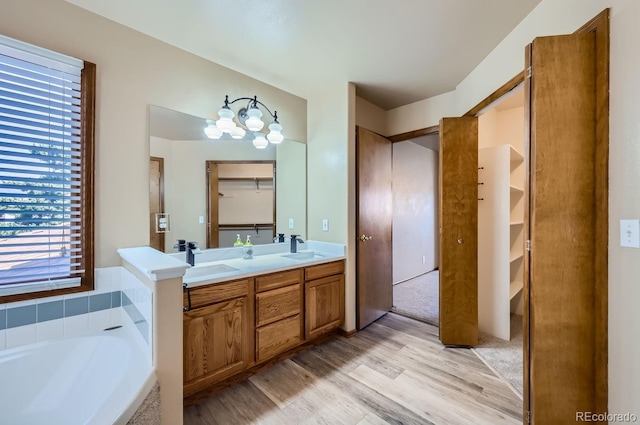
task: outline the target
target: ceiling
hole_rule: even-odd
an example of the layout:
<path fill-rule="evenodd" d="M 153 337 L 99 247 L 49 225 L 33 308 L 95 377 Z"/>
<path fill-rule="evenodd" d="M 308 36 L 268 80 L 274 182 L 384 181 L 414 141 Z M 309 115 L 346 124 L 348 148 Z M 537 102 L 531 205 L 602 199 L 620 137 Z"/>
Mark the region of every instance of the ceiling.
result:
<path fill-rule="evenodd" d="M 528 0 L 231 0 L 66 0 L 74 4 L 180 48 L 304 98 L 308 98 L 320 88 L 329 84 L 351 82 L 356 84 L 357 95 L 387 110 L 453 90 L 541 0 Z"/>

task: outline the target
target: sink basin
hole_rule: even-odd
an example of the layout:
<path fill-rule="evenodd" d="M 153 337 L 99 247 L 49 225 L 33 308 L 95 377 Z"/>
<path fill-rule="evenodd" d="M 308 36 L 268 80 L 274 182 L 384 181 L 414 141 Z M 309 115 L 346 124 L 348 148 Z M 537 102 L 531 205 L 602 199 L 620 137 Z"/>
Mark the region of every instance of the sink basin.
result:
<path fill-rule="evenodd" d="M 300 252 L 288 254 L 283 254 L 282 257 L 291 258 L 291 259 L 300 260 L 308 260 L 316 258 L 323 258 L 324 256 L 317 253 L 313 251 L 300 251 Z"/>
<path fill-rule="evenodd" d="M 184 276 L 185 279 L 190 279 L 208 275 L 212 275 L 234 271 L 236 271 L 239 269 L 223 264 L 214 264 L 216 265 L 197 266 L 187 269 Z"/>

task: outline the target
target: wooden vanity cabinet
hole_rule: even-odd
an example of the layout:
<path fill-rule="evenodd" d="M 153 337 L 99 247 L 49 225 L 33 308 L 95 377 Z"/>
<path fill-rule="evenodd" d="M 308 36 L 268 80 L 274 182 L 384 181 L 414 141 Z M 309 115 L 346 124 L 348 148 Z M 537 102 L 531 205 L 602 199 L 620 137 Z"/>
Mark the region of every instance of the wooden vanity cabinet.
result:
<path fill-rule="evenodd" d="M 183 313 L 183 367 L 184 397 L 188 396 L 226 378 L 243 371 L 253 362 L 253 279 L 245 279 L 190 289 L 192 309 Z M 185 293 L 184 306 L 188 305 Z"/>
<path fill-rule="evenodd" d="M 308 267 L 305 270 L 305 339 L 310 340 L 340 327 L 344 322 L 344 260 Z"/>
<path fill-rule="evenodd" d="M 295 348 L 339 328 L 344 321 L 344 260 L 262 275 L 251 278 L 190 288 L 191 310 L 184 312 L 183 328 L 184 382 L 184 398 L 193 401 L 199 397 L 198 392 L 208 390 L 215 385 L 221 388 L 250 375 L 281 354 L 293 353 Z M 189 304 L 185 293 L 184 306 Z"/>
<path fill-rule="evenodd" d="M 256 277 L 255 314 L 256 324 L 255 335 L 256 362 L 259 363 L 270 359 L 300 344 L 303 339 L 303 327 L 302 316 L 303 296 L 302 292 L 303 284 L 303 269 L 297 269 Z"/>

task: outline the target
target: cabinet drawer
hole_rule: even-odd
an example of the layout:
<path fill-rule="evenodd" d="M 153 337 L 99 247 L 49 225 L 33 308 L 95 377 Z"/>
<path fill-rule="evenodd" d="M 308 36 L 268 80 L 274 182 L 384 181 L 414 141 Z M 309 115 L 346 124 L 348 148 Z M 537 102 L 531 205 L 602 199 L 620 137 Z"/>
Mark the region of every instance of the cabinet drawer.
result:
<path fill-rule="evenodd" d="M 300 283 L 302 279 L 302 269 L 297 269 L 286 271 L 256 277 L 256 292 L 260 292 L 278 288 L 298 283 Z"/>
<path fill-rule="evenodd" d="M 257 362 L 267 360 L 298 345 L 301 341 L 301 316 L 298 314 L 294 316 L 256 329 L 256 358 Z"/>
<path fill-rule="evenodd" d="M 301 284 L 293 285 L 256 294 L 256 326 L 262 326 L 293 315 L 301 312 Z"/>
<path fill-rule="evenodd" d="M 247 295 L 249 291 L 250 279 L 244 279 L 228 282 L 220 283 L 198 287 L 190 288 L 191 304 L 192 309 L 212 304 L 218 302 Z M 183 291 L 183 305 L 187 307 L 188 303 L 186 291 Z"/>
<path fill-rule="evenodd" d="M 305 270 L 305 280 L 311 280 L 320 278 L 332 275 L 344 273 L 344 260 L 339 261 L 307 267 Z"/>

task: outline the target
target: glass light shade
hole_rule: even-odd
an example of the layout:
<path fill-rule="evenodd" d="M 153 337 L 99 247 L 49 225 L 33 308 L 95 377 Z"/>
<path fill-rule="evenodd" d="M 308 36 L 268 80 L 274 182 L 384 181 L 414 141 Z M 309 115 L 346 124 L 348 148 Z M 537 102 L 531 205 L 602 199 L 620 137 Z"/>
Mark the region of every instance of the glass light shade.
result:
<path fill-rule="evenodd" d="M 250 107 L 247 112 L 248 117 L 245 122 L 245 124 L 249 130 L 254 131 L 259 131 L 264 127 L 264 123 L 261 119 L 262 115 L 263 115 L 261 111 L 256 107 Z"/>
<path fill-rule="evenodd" d="M 220 120 L 216 121 L 216 125 L 222 132 L 227 133 L 231 133 L 236 126 L 237 125 L 233 122 L 234 112 L 227 108 L 221 108 L 218 112 Z"/>
<path fill-rule="evenodd" d="M 215 123 L 211 123 L 206 127 L 204 129 L 205 134 L 208 138 L 213 139 L 219 139 L 223 134 L 223 132 L 217 127 L 216 127 Z"/>
<path fill-rule="evenodd" d="M 284 138 L 284 137 L 281 132 L 282 130 L 282 126 L 278 123 L 275 122 L 269 125 L 269 133 L 267 136 L 268 141 L 274 144 L 278 144 L 282 142 Z"/>
<path fill-rule="evenodd" d="M 246 132 L 243 128 L 236 126 L 231 132 L 231 137 L 234 139 L 243 139 L 246 133 Z"/>
<path fill-rule="evenodd" d="M 254 146 L 258 149 L 264 149 L 268 146 L 269 142 L 268 141 L 262 133 L 257 133 L 253 141 Z"/>

